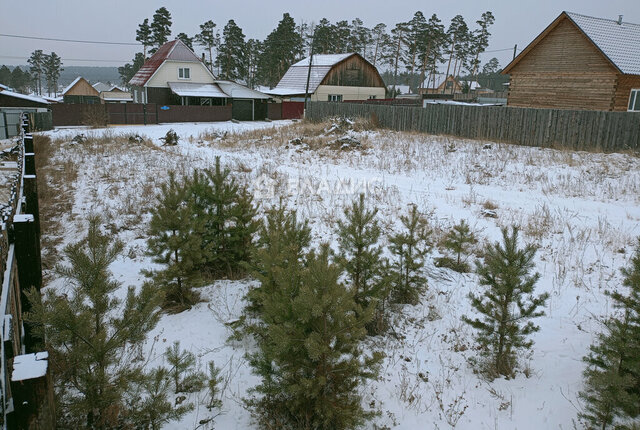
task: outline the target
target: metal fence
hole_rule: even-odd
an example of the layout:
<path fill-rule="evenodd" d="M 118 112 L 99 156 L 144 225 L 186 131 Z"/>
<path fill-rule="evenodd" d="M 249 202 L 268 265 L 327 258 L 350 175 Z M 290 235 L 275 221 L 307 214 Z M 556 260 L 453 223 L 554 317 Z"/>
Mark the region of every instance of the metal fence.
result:
<path fill-rule="evenodd" d="M 488 106 L 440 105 L 428 105 L 424 108 L 343 103 L 319 102 L 310 102 L 307 117 L 312 120 L 322 120 L 332 116 L 341 116 L 373 118 L 383 127 L 401 131 L 419 131 L 428 133 L 541 147 L 558 147 L 579 150 L 601 150 L 609 152 L 640 149 L 640 113 L 632 112 L 584 111 Z"/>

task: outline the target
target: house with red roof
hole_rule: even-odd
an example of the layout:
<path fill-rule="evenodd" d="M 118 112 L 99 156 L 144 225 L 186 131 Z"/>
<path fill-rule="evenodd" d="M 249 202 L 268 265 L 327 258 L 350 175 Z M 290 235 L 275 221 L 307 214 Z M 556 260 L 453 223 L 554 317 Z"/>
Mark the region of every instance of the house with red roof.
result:
<path fill-rule="evenodd" d="M 255 120 L 267 118 L 267 102 L 271 97 L 263 93 L 248 88 L 235 82 L 226 80 L 217 80 L 201 59 L 188 47 L 181 40 L 176 39 L 161 46 L 152 57 L 147 60 L 129 82 L 132 89 L 134 103 L 152 103 L 168 106 L 172 105 L 195 106 L 232 106 L 232 118 L 242 120 Z"/>

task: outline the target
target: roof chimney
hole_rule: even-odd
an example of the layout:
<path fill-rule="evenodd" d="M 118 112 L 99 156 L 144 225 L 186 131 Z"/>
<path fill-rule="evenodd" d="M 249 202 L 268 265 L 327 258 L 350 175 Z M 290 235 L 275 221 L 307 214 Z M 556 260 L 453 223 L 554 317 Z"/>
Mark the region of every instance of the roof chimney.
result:
<path fill-rule="evenodd" d="M 205 55 L 203 52 L 201 55 L 201 59 L 204 64 L 205 62 Z"/>
<path fill-rule="evenodd" d="M 617 23 L 618 25 L 622 25 L 623 21 L 623 15 L 619 15 L 619 17 Z"/>

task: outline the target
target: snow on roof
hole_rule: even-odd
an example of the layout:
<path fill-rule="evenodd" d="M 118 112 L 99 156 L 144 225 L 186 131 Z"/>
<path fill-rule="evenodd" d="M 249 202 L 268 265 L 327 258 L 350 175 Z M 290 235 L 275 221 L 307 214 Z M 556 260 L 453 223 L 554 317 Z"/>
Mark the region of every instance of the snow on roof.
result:
<path fill-rule="evenodd" d="M 355 54 L 353 53 L 346 53 L 342 54 L 319 54 L 313 56 L 313 62 L 312 67 L 321 66 L 332 66 Z M 309 57 L 299 61 L 290 67 L 307 67 L 309 64 Z"/>
<path fill-rule="evenodd" d="M 309 56 L 291 66 L 277 85 L 275 89 L 280 91 L 287 90 L 288 92 L 277 95 L 291 95 L 304 94 L 306 91 L 306 87 L 309 68 Z M 309 94 L 314 93 L 333 66 L 351 56 L 356 54 L 352 53 L 345 54 L 336 54 L 314 55 L 309 82 Z M 271 91 L 270 94 L 276 94 Z"/>
<path fill-rule="evenodd" d="M 477 81 L 462 81 L 468 85 L 470 90 L 476 90 L 482 87 L 481 86 Z"/>
<path fill-rule="evenodd" d="M 615 20 L 593 17 L 570 12 L 566 12 L 567 15 L 609 59 L 623 74 L 627 74 L 640 75 L 640 24 L 636 24 L 625 22 L 619 23 Z"/>
<path fill-rule="evenodd" d="M 234 82 L 230 81 L 222 80 L 214 81 L 220 88 L 223 92 L 227 94 L 232 98 L 260 99 L 269 99 L 270 97 L 263 93 L 249 88 Z"/>
<path fill-rule="evenodd" d="M 19 93 L 13 91 L 3 90 L 5 89 L 1 90 L 0 89 L 0 94 L 5 95 L 11 97 L 27 100 L 38 103 L 46 104 L 50 104 L 49 101 L 48 101 L 41 97 L 33 95 L 27 95 Z"/>
<path fill-rule="evenodd" d="M 110 91 L 113 87 L 114 86 L 110 85 L 100 82 L 98 82 L 92 85 L 98 92 Z"/>
<path fill-rule="evenodd" d="M 146 60 L 142 67 L 138 71 L 129 82 L 130 85 L 143 86 L 163 63 L 168 60 L 199 63 L 201 62 L 200 58 L 195 55 L 195 53 L 180 40 L 176 39 L 161 46 L 152 57 Z"/>
<path fill-rule="evenodd" d="M 275 87 L 277 88 L 269 89 L 265 89 L 261 91 L 267 94 L 278 96 L 304 95 L 305 91 L 304 89 L 300 90 L 301 89 L 289 88 L 285 88 Z"/>
<path fill-rule="evenodd" d="M 438 74 L 433 74 L 427 77 L 423 83 L 422 87 L 425 88 L 437 88 L 444 83 L 445 79 L 445 74 L 443 73 L 436 73 Z"/>
<path fill-rule="evenodd" d="M 38 352 L 29 354 L 14 356 L 13 369 L 11 377 L 11 381 L 22 381 L 24 380 L 40 378 L 46 375 L 48 364 L 48 352 Z"/>
<path fill-rule="evenodd" d="M 221 90 L 219 86 L 215 84 L 204 84 L 184 82 L 167 82 L 173 93 L 179 96 L 194 97 L 226 98 L 228 98 L 227 94 Z"/>
<path fill-rule="evenodd" d="M 77 77 L 77 78 L 66 87 L 65 88 L 62 92 L 61 94 L 63 95 L 67 93 L 76 83 L 82 79 L 84 79 L 80 76 Z"/>
<path fill-rule="evenodd" d="M 219 80 L 212 83 L 200 83 L 178 82 L 168 82 L 169 86 L 174 93 L 180 96 L 193 97 L 224 98 L 267 99 L 271 97 L 261 92 L 253 90 L 232 81 Z"/>

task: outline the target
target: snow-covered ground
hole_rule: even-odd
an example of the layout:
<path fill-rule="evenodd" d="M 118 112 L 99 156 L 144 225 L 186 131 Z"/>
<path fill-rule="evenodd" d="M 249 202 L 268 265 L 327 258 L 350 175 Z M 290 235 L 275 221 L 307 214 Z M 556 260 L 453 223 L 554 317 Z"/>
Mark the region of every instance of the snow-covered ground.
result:
<path fill-rule="evenodd" d="M 351 131 L 346 134 L 362 142 L 360 149 L 340 150 L 333 146 L 317 147 L 317 142 L 331 142 L 342 135 L 326 135 L 310 126 L 285 122 L 174 124 L 116 127 L 105 130 L 61 129 L 46 133 L 60 145 L 53 162 L 61 164 L 72 162 L 81 169 L 74 184 L 72 213 L 64 215 L 68 223 L 62 244 L 76 241 L 83 235 L 88 213 L 101 213 L 107 226 L 127 243 L 124 253 L 111 269 L 122 285 L 141 285 L 144 279 L 139 271 L 152 265 L 144 253 L 149 209 L 156 190 L 170 169 L 184 172 L 213 165 L 216 156 L 252 189 L 262 209 L 283 200 L 311 222 L 314 242 L 335 241 L 335 222 L 360 191 L 367 191 L 369 204 L 376 206 L 386 231 L 392 231 L 411 202 L 428 215 L 437 239 L 463 218 L 485 242 L 500 239 L 500 226 L 521 225 L 523 242 L 537 244 L 536 269 L 541 275 L 536 292 L 550 292 L 545 316 L 535 320 L 540 327 L 531 356 L 522 359 L 523 366 L 515 379 L 488 382 L 474 373 L 467 360 L 475 355 L 471 329 L 461 322 L 461 315 L 474 315 L 466 295 L 479 292 L 475 274 L 462 275 L 427 263 L 429 287 L 419 306 L 408 306 L 395 312 L 394 329 L 399 335 L 368 339 L 371 347 L 383 350 L 386 355 L 379 380 L 363 388 L 365 405 L 373 405 L 382 413 L 368 427 L 408 429 L 572 429 L 580 405 L 577 394 L 581 387 L 582 358 L 601 326 L 596 319 L 613 311 L 604 291 L 621 286 L 620 267 L 625 265 L 640 233 L 640 159 L 632 155 L 572 152 L 386 131 Z M 244 355 L 254 347 L 248 342 L 229 343 L 226 322 L 236 319 L 243 308 L 242 297 L 252 281 L 220 281 L 201 289 L 207 301 L 177 315 L 164 315 L 146 345 L 152 364 L 160 362 L 164 351 L 176 340 L 198 355 L 203 371 L 207 361 L 214 360 L 224 375 L 223 413 L 214 420 L 216 429 L 253 429 L 242 399 L 258 381 L 248 366 Z M 208 416 L 203 393 L 189 398 L 197 405 L 194 412 L 165 428 L 191 429 Z M 160 139 L 171 128 L 181 137 L 178 146 L 163 146 Z M 70 140 L 80 133 L 98 138 L 98 144 L 72 144 Z M 307 133 L 320 135 L 298 146 L 288 141 Z M 146 140 L 141 144 L 114 137 L 135 134 Z M 54 280 L 48 288 L 65 288 L 60 280 Z M 495 218 L 487 216 L 487 210 L 495 212 Z M 436 247 L 431 257 L 440 255 Z"/>

